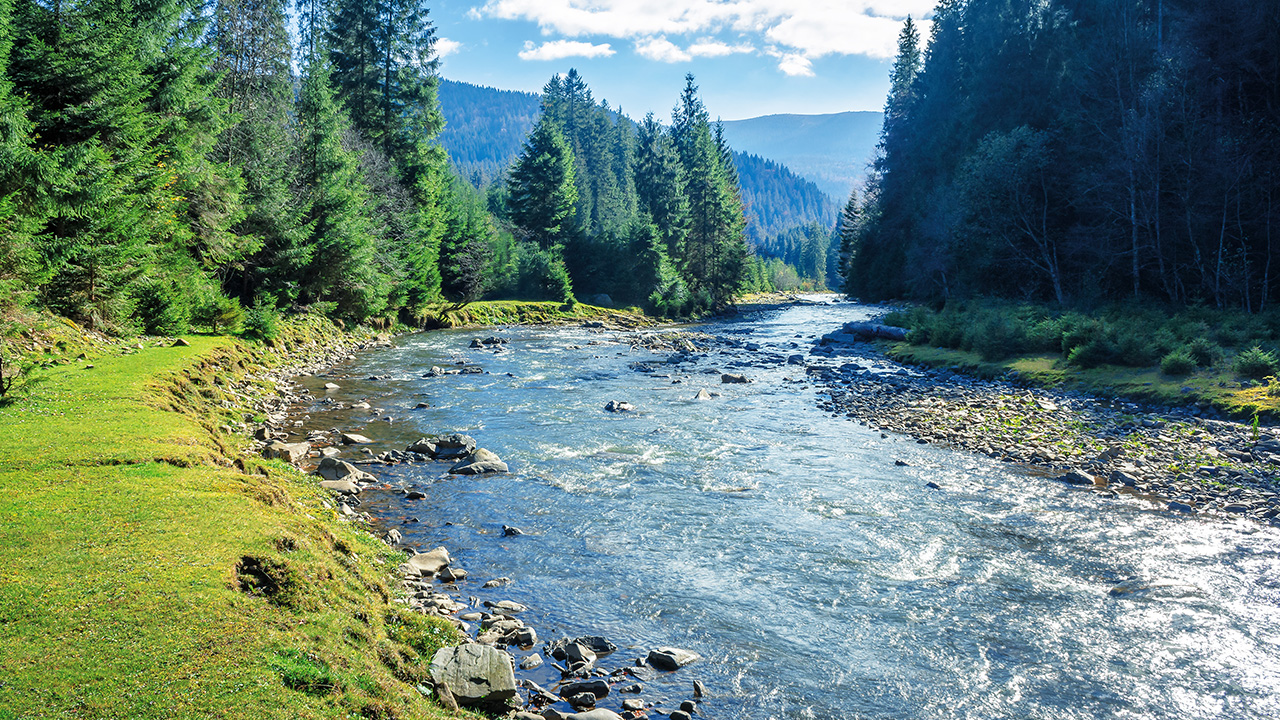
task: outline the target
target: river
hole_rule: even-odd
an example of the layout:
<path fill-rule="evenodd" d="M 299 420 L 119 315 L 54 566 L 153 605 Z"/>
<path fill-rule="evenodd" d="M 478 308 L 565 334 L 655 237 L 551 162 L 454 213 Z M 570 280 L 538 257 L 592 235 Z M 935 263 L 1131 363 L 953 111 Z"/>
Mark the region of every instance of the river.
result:
<path fill-rule="evenodd" d="M 443 464 L 389 466 L 378 474 L 397 487 L 421 490 L 426 499 L 409 501 L 398 491 L 366 491 L 362 508 L 425 550 L 443 544 L 469 575 L 460 596 L 514 600 L 531 608 L 521 617 L 545 639 L 603 634 L 622 648 L 601 663 L 612 669 L 665 644 L 694 650 L 705 659 L 646 684 L 642 698 L 672 709 L 689 696 L 694 678 L 708 687 L 698 713 L 705 718 L 1280 718 L 1280 533 L 1249 523 L 1176 517 L 1136 500 L 1114 501 L 1048 481 L 1003 462 L 882 433 L 817 409 L 821 389 L 785 357 L 804 354 L 806 364 L 841 363 L 807 356 L 815 337 L 871 312 L 865 306 L 843 304 L 787 307 L 750 319 L 691 328 L 760 345 L 758 350 L 719 348 L 693 362 L 662 366 L 668 355 L 630 347 L 627 334 L 580 328 L 519 328 L 421 333 L 335 370 L 344 399 L 365 398 L 383 414 L 314 413 L 315 423 L 342 423 L 378 440 L 375 451 L 402 448 L 422 435 L 464 431 L 511 464 L 511 473 L 476 479 L 447 475 Z M 427 369 L 460 361 L 478 363 L 486 373 L 422 378 Z M 502 351 L 467 349 L 472 337 L 507 337 Z M 610 399 L 634 403 L 635 412 L 610 414 L 602 409 Z M 721 371 L 747 374 L 751 384 L 720 384 Z M 480 583 L 502 575 L 514 580 L 508 587 L 481 591 Z M 559 676 L 545 666 L 530 676 L 546 686 Z M 321 397 L 326 376 L 302 381 Z M 524 536 L 502 537 L 503 524 L 524 529 Z M 653 372 L 637 371 L 636 362 L 658 363 Z M 699 388 L 720 396 L 695 401 Z M 616 692 L 600 705 L 618 709 Z"/>

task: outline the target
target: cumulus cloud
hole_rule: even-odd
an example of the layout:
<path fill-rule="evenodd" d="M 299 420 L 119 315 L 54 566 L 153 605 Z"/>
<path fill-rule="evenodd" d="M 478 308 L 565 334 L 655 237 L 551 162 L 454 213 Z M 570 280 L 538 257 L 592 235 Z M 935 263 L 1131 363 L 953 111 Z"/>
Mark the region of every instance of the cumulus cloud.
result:
<path fill-rule="evenodd" d="M 586 42 L 559 40 L 555 40 L 537 46 L 531 41 L 526 42 L 523 50 L 518 53 L 519 58 L 523 60 L 539 60 L 544 61 L 557 60 L 572 57 L 582 57 L 591 58 L 613 56 L 615 52 L 608 43 L 602 44 L 594 44 Z"/>
<path fill-rule="evenodd" d="M 775 48 L 771 48 L 766 51 L 769 55 L 778 59 L 778 67 L 780 71 L 789 76 L 798 77 L 811 77 L 815 75 L 812 66 L 812 61 L 804 55 L 799 53 L 783 52 Z"/>
<path fill-rule="evenodd" d="M 661 38 L 674 46 L 666 37 L 709 35 L 730 31 L 742 35 L 759 35 L 762 40 L 786 48 L 788 52 L 810 60 L 830 54 L 863 55 L 878 58 L 893 56 L 902 19 L 910 14 L 919 19 L 931 11 L 936 0 L 709 0 L 489 0 L 479 12 L 487 17 L 535 22 L 544 34 L 571 37 L 596 36 L 638 39 L 637 47 L 648 38 Z M 730 46 L 713 40 L 708 43 L 700 41 L 683 52 L 710 57 Z M 694 53 L 694 47 L 699 47 L 706 52 Z"/>
<path fill-rule="evenodd" d="M 703 38 L 688 47 L 687 51 L 690 55 L 700 57 L 721 57 L 730 55 L 751 53 L 755 51 L 755 47 L 749 43 L 742 43 L 732 46 L 720 41 L 709 38 Z"/>
<path fill-rule="evenodd" d="M 443 58 L 459 51 L 462 47 L 462 43 L 446 38 L 441 37 L 436 39 L 434 43 L 434 50 L 437 58 Z"/>
<path fill-rule="evenodd" d="M 670 63 L 683 62 L 692 59 L 692 55 L 669 41 L 664 37 L 642 39 L 635 43 L 636 52 L 641 56 L 656 61 Z"/>

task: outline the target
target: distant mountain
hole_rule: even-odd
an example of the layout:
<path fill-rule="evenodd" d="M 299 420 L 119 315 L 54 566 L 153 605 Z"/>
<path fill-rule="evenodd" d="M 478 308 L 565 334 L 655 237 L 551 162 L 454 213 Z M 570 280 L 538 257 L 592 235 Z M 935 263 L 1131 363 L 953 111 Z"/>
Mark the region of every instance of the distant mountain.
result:
<path fill-rule="evenodd" d="M 438 95 L 447 125 L 439 137 L 458 172 L 476 186 L 481 187 L 500 177 L 517 157 L 540 112 L 540 96 L 532 93 L 501 90 L 442 79 Z M 770 118 L 725 123 L 726 135 L 735 151 L 735 162 L 746 208 L 748 241 L 771 257 L 773 241 L 789 230 L 815 222 L 827 227 L 834 224 L 837 203 L 809 178 L 798 175 L 773 156 L 747 149 L 729 130 L 730 124 L 743 126 L 742 136 L 749 137 L 759 122 Z M 788 133 L 809 143 L 806 147 L 815 147 L 816 140 L 793 129 Z M 777 118 L 836 117 L 832 116 L 771 116 Z M 804 125 L 793 121 L 789 127 Z"/>
<path fill-rule="evenodd" d="M 540 112 L 540 94 L 503 90 L 442 79 L 438 95 L 447 126 L 439 137 L 459 173 L 477 186 L 485 185 L 502 174 L 516 157 Z"/>
<path fill-rule="evenodd" d="M 870 111 L 861 111 L 819 115 L 778 114 L 742 120 L 723 122 L 726 139 L 735 150 L 771 159 L 785 165 L 796 173 L 812 181 L 825 192 L 842 203 L 847 198 L 851 188 L 864 177 L 883 123 L 883 113 Z"/>
<path fill-rule="evenodd" d="M 835 201 L 814 183 L 796 174 L 780 163 L 754 155 L 735 151 L 734 160 L 748 220 L 746 231 L 748 240 L 759 249 L 768 250 L 773 239 L 796 227 L 816 222 L 828 229 L 834 226 L 837 210 Z M 770 256 L 781 256 L 777 253 L 766 252 Z"/>

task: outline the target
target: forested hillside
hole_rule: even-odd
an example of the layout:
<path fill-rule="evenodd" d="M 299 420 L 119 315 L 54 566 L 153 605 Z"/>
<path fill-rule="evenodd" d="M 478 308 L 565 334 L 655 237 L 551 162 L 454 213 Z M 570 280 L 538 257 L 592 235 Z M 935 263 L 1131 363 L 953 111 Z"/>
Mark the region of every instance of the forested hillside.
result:
<path fill-rule="evenodd" d="M 1197 2 L 1190 0 L 1142 0 L 1124 3 L 1089 0 L 944 0 L 937 8 L 925 47 L 911 23 L 901 33 L 875 174 L 865 196 L 856 198 L 844 230 L 851 292 L 869 298 L 902 296 L 935 299 L 991 294 L 1066 303 L 1133 298 L 1261 311 L 1272 303 L 1280 287 L 1275 260 L 1280 213 L 1280 0 Z"/>
<path fill-rule="evenodd" d="M 441 106 L 448 125 L 439 138 L 460 174 L 481 190 L 502 179 L 505 171 L 515 160 L 540 111 L 538 95 L 500 90 L 442 79 L 440 89 Z M 764 257 L 780 259 L 799 270 L 795 238 L 814 231 L 809 226 L 816 224 L 824 228 L 823 253 L 828 243 L 829 231 L 835 220 L 835 202 L 814 184 L 776 161 L 735 151 L 733 157 L 746 216 L 745 234 L 749 243 Z M 785 271 L 779 278 L 788 284 L 799 284 L 801 276 L 818 285 L 831 282 L 824 270 L 815 274 L 800 270 L 791 283 Z M 635 134 L 640 126 L 622 115 Z M 618 110 L 607 110 L 616 123 Z"/>
<path fill-rule="evenodd" d="M 524 149 L 516 174 L 486 195 L 456 177 L 443 145 L 434 33 L 422 0 L 302 0 L 293 9 L 283 0 L 167 0 L 138 4 L 91 0 L 70 4 L 0 0 L 0 310 L 35 305 L 109 333 L 184 333 L 193 327 L 271 337 L 279 314 L 306 307 L 345 321 L 421 322 L 443 303 L 512 295 L 573 301 L 575 288 L 671 314 L 696 313 L 723 305 L 741 290 L 769 288 L 768 273 L 744 243 L 741 195 L 728 148 L 713 128 L 690 77 L 669 127 L 637 125 L 595 102 L 575 72 L 534 111 L 526 94 L 504 94 L 499 105 L 524 109 L 488 116 L 484 110 L 456 115 L 454 137 L 479 175 L 506 167 L 504 149 L 474 142 L 493 133 Z M 540 128 L 522 146 L 524 126 L 540 112 Z M 460 104 L 469 90 L 449 85 Z"/>
<path fill-rule="evenodd" d="M 723 121 L 724 131 L 730 145 L 739 151 L 771 159 L 817 185 L 822 191 L 835 198 L 843 198 L 866 177 L 883 122 L 883 116 L 880 112 L 859 111 L 819 115 L 780 114 L 733 121 Z"/>
<path fill-rule="evenodd" d="M 522 143 L 533 127 L 540 112 L 541 100 L 537 94 L 497 89 L 442 79 L 439 90 L 441 110 L 446 120 L 446 126 L 439 139 L 460 174 L 478 187 L 484 187 L 504 173 L 519 153 Z"/>

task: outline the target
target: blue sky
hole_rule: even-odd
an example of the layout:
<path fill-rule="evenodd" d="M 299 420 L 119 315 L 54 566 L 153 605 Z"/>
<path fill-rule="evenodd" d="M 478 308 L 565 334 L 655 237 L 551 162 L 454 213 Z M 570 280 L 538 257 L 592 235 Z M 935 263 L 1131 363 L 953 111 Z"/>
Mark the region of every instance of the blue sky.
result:
<path fill-rule="evenodd" d="M 919 21 L 932 9 L 933 0 L 577 0 L 437 0 L 429 5 L 445 78 L 506 89 L 538 92 L 551 76 L 577 67 L 595 95 L 637 119 L 651 111 L 665 120 L 676 102 L 686 73 L 693 72 L 711 116 L 731 120 L 777 113 L 831 113 L 852 110 L 881 110 L 888 87 L 888 75 L 902 22 L 909 13 Z M 927 38 L 928 26 L 924 21 L 920 33 Z"/>

